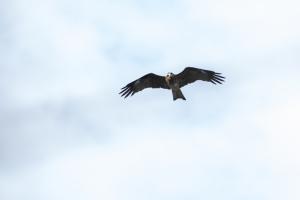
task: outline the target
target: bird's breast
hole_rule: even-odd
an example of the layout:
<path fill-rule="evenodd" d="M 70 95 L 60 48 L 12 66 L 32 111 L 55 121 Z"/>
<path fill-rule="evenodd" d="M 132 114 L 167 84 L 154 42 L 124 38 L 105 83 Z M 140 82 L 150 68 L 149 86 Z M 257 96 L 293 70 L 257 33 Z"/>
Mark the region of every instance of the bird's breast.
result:
<path fill-rule="evenodd" d="M 171 89 L 177 89 L 179 86 L 175 79 L 171 77 L 166 77 L 166 81 L 168 85 Z"/>

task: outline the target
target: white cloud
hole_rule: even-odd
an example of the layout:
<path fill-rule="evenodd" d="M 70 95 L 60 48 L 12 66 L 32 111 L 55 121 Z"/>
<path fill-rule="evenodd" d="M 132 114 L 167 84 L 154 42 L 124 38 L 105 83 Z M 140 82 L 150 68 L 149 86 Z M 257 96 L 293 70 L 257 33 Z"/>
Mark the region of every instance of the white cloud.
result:
<path fill-rule="evenodd" d="M 258 189 L 259 185 L 254 185 L 245 179 L 250 178 L 246 173 L 255 173 L 260 168 L 246 167 L 252 160 L 254 155 L 248 152 L 252 158 L 242 156 L 239 152 L 235 152 L 237 146 L 224 137 L 218 138 L 212 135 L 200 136 L 198 132 L 191 132 L 185 137 L 176 133 L 174 137 L 168 137 L 164 132 L 154 137 L 141 138 L 130 142 L 120 141 L 112 145 L 104 147 L 98 147 L 92 146 L 67 153 L 49 161 L 36 169 L 32 169 L 21 174 L 21 179 L 13 184 L 18 188 L 25 187 L 29 194 L 35 194 L 35 198 L 52 199 L 80 199 L 84 198 L 95 199 L 103 198 L 108 199 L 153 198 L 172 198 L 179 199 L 185 196 L 189 196 L 193 199 L 202 198 L 214 199 L 220 195 L 231 197 L 245 197 L 253 191 Z M 241 190 L 236 195 L 236 189 L 243 189 L 250 185 L 254 188 L 249 191 Z M 27 194 L 19 190 L 17 194 L 26 198 Z M 235 159 L 242 159 L 236 163 Z M 227 188 L 226 192 L 221 188 Z M 237 177 L 232 180 L 232 176 Z M 218 193 L 213 192 L 216 189 Z"/>
<path fill-rule="evenodd" d="M 281 199 L 296 200 L 300 196 L 297 190 L 299 169 L 299 142 L 297 122 L 299 81 L 297 76 L 299 72 L 299 59 L 296 51 L 299 47 L 299 29 L 296 25 L 298 3 L 293 1 L 280 2 L 260 1 L 245 2 L 233 1 L 190 1 L 171 3 L 150 2 L 146 4 L 134 1 L 119 2 L 115 1 L 13 1 L 5 4 L 4 24 L 9 24 L 2 32 L 6 39 L 1 38 L 5 45 L 1 45 L 1 72 L 0 92 L 2 97 L 0 139 L 1 143 L 0 194 L 1 199 L 99 199 L 187 199 Z M 117 96 L 119 88 L 129 81 L 150 71 L 160 74 L 170 71 L 178 72 L 186 65 L 198 65 L 221 72 L 228 78 L 223 86 L 217 87 L 207 84 L 190 85 L 183 89 L 188 100 L 184 102 L 173 102 L 169 92 L 157 90 L 147 90 L 125 101 Z"/>

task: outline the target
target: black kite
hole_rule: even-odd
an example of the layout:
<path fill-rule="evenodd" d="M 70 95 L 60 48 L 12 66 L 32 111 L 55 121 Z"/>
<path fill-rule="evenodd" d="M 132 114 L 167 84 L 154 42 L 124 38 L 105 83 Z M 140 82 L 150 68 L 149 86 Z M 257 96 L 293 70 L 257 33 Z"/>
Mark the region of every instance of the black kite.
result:
<path fill-rule="evenodd" d="M 153 73 L 149 73 L 138 79 L 128 84 L 122 88 L 120 94 L 126 98 L 130 95 L 132 96 L 136 93 L 146 88 L 158 88 L 171 89 L 173 96 L 173 100 L 180 98 L 186 100 L 180 89 L 186 85 L 194 82 L 198 80 L 206 81 L 210 82 L 214 84 L 220 84 L 224 81 L 225 77 L 221 76 L 221 73 L 217 73 L 213 71 L 195 68 L 193 67 L 186 67 L 182 72 L 178 74 L 168 73 L 165 77 L 157 75 Z"/>

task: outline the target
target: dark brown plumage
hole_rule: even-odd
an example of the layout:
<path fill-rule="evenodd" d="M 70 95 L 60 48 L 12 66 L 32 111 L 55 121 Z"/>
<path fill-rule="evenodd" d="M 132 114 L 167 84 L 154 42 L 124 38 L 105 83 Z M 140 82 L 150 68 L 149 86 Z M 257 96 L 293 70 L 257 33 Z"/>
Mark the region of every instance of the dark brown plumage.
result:
<path fill-rule="evenodd" d="M 221 73 L 217 73 L 213 71 L 195 68 L 193 67 L 186 67 L 182 72 L 177 75 L 176 76 L 176 77 L 179 82 L 179 86 L 182 87 L 186 85 L 194 82 L 198 80 L 207 81 L 211 82 L 214 84 L 219 83 L 220 85 L 224 81 L 225 77 L 221 76 Z"/>
<path fill-rule="evenodd" d="M 128 97 L 129 95 L 133 96 L 132 95 L 146 88 L 159 88 L 170 89 L 167 84 L 165 80 L 165 77 L 157 75 L 153 73 L 149 73 L 138 79 L 128 84 L 124 87 L 123 87 L 121 92 L 118 94 L 121 94 L 121 96 Z"/>
<path fill-rule="evenodd" d="M 224 81 L 225 77 L 221 76 L 221 73 L 217 73 L 213 71 L 195 68 L 193 67 L 186 67 L 182 72 L 176 75 L 172 73 L 168 73 L 165 77 L 150 73 L 128 84 L 122 88 L 120 93 L 122 97 L 126 98 L 130 95 L 133 95 L 138 92 L 146 88 L 158 88 L 171 89 L 173 96 L 173 100 L 180 98 L 186 100 L 181 91 L 180 88 L 186 85 L 194 82 L 198 80 L 206 81 L 210 82 L 214 84 L 220 84 Z"/>

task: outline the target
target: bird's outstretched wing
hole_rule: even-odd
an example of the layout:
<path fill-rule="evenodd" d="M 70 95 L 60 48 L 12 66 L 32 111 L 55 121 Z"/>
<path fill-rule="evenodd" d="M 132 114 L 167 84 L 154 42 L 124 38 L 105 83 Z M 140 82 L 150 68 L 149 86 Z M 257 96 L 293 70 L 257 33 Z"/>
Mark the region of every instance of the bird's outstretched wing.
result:
<path fill-rule="evenodd" d="M 138 79 L 128 84 L 124 87 L 122 88 L 120 93 L 119 94 L 125 98 L 131 95 L 131 96 L 140 91 L 146 88 L 160 88 L 169 89 L 164 77 L 162 76 L 157 75 L 153 73 L 149 73 Z"/>
<path fill-rule="evenodd" d="M 182 87 L 186 85 L 194 82 L 198 80 L 207 81 L 211 82 L 214 84 L 219 83 L 220 85 L 224 81 L 225 77 L 221 76 L 221 73 L 217 73 L 213 71 L 195 68 L 193 67 L 186 67 L 183 71 L 175 76 L 179 84 L 179 87 Z"/>

